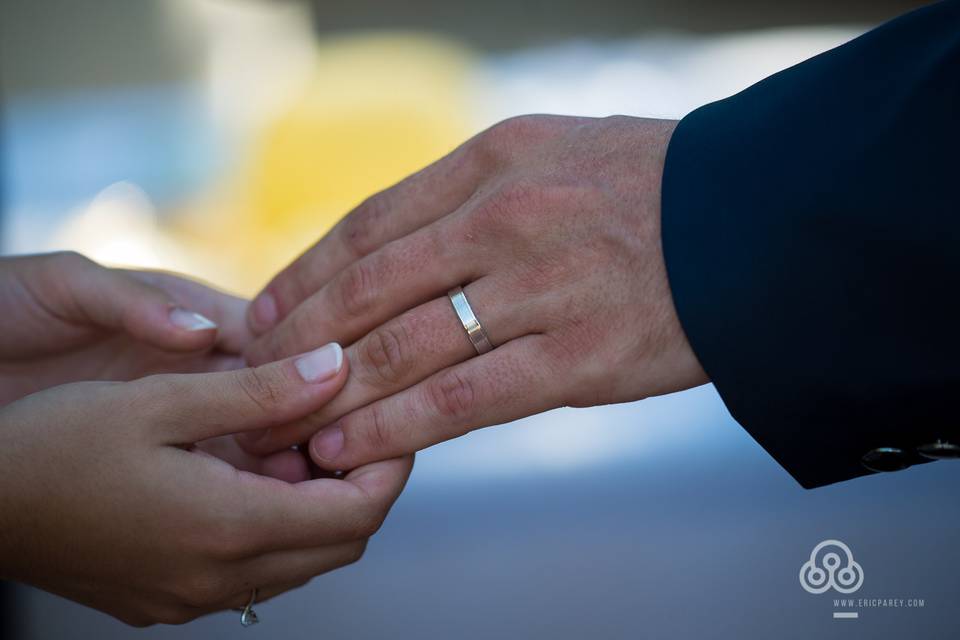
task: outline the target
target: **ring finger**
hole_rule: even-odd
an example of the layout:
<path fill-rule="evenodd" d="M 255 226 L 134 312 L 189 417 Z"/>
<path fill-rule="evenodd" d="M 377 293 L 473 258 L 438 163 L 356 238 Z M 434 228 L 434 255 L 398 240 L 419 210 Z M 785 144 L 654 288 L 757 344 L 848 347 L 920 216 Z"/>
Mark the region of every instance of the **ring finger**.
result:
<path fill-rule="evenodd" d="M 261 336 L 248 347 L 244 354 L 249 363 L 256 365 L 304 352 L 322 344 L 333 341 L 348 345 L 381 323 L 429 300 L 436 295 L 459 283 L 480 277 L 485 271 L 450 220 L 445 218 L 408 236 L 390 243 L 347 267 L 295 309 L 271 331 Z"/>
<path fill-rule="evenodd" d="M 365 540 L 302 550 L 274 552 L 245 562 L 237 570 L 243 577 L 244 584 L 220 602 L 211 606 L 193 607 L 198 615 L 229 610 L 242 611 L 250 602 L 254 588 L 256 592 L 254 607 L 284 593 L 301 587 L 317 576 L 352 563 L 361 557 L 366 545 Z"/>
<path fill-rule="evenodd" d="M 353 410 L 411 387 L 435 373 L 478 355 L 447 295 L 426 303 L 383 324 L 345 350 L 345 355 L 350 361 L 351 376 L 341 392 L 324 408 L 302 420 L 244 436 L 241 441 L 244 448 L 259 455 L 280 450 L 305 441 L 315 432 Z M 540 330 L 535 320 L 539 316 L 529 307 L 537 305 L 537 299 L 513 293 L 516 289 L 501 277 L 488 276 L 467 285 L 464 292 L 493 344 L 502 345 L 509 341 Z"/>

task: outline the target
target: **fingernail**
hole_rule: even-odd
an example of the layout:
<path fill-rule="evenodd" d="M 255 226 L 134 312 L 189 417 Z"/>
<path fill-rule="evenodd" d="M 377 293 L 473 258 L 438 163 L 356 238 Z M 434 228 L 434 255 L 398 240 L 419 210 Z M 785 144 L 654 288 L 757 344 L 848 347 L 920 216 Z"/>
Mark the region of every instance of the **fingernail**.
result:
<path fill-rule="evenodd" d="M 272 294 L 264 290 L 257 296 L 252 304 L 252 309 L 253 319 L 257 330 L 265 331 L 271 328 L 276 324 L 278 317 L 278 309 L 276 300 Z"/>
<path fill-rule="evenodd" d="M 177 307 L 170 310 L 169 316 L 171 323 L 180 328 L 189 331 L 197 331 L 213 329 L 217 329 L 217 324 L 208 318 L 198 313 Z"/>
<path fill-rule="evenodd" d="M 334 376 L 340 371 L 343 361 L 343 351 L 338 343 L 330 343 L 300 357 L 294 362 L 299 373 L 305 382 L 312 383 L 321 382 Z"/>
<path fill-rule="evenodd" d="M 342 429 L 340 425 L 336 424 L 323 429 L 313 436 L 310 444 L 314 460 L 327 461 L 335 459 L 343 449 L 344 441 L 344 437 Z"/>

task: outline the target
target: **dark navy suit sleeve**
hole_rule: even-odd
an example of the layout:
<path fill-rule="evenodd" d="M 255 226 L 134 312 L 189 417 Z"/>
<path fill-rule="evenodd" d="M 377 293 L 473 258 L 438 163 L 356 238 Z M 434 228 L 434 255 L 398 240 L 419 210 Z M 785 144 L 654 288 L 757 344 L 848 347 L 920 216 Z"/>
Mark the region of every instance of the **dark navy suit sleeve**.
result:
<path fill-rule="evenodd" d="M 918 454 L 939 443 L 960 443 L 960 1 L 938 3 L 900 17 L 844 45 L 777 74 L 732 97 L 697 109 L 680 122 L 669 144 L 662 186 L 663 247 L 674 302 L 690 343 L 734 418 L 804 487 L 810 488 L 867 474 L 861 459 L 871 451 L 871 467 L 896 467 L 927 459 Z"/>

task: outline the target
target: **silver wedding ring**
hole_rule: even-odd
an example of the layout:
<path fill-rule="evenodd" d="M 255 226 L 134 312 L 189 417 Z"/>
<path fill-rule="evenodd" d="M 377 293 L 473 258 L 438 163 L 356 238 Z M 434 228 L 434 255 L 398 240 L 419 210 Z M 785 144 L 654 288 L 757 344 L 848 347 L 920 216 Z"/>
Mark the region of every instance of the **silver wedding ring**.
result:
<path fill-rule="evenodd" d="M 493 346 L 470 305 L 462 288 L 458 286 L 448 292 L 448 296 L 452 303 L 453 307 L 478 355 L 482 355 L 492 350 Z"/>
<path fill-rule="evenodd" d="M 255 587 L 251 592 L 251 596 L 247 604 L 241 612 L 241 625 L 244 627 L 248 627 L 257 624 L 259 621 L 257 614 L 254 612 L 253 607 L 258 595 L 258 591 Z"/>

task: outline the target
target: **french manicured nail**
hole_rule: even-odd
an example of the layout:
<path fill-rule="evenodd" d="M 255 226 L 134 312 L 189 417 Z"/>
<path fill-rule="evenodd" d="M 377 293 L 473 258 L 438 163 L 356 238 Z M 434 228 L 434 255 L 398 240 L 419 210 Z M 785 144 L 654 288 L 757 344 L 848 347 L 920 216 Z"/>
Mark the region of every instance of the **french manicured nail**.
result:
<path fill-rule="evenodd" d="M 266 291 L 259 294 L 252 304 L 252 311 L 255 329 L 261 331 L 265 331 L 273 327 L 276 323 L 279 315 L 276 300 L 273 295 Z"/>
<path fill-rule="evenodd" d="M 340 370 L 343 363 L 343 351 L 338 343 L 330 343 L 302 356 L 295 360 L 295 365 L 300 375 L 305 382 L 312 383 L 320 382 L 335 376 Z"/>
<path fill-rule="evenodd" d="M 217 329 L 217 324 L 208 318 L 198 313 L 181 308 L 177 307 L 170 310 L 169 316 L 171 323 L 180 328 L 189 331 L 197 331 L 213 329 Z"/>
<path fill-rule="evenodd" d="M 344 435 L 341 427 L 338 423 L 325 428 L 315 434 L 311 441 L 311 447 L 314 458 L 323 461 L 327 461 L 335 459 L 343 449 L 344 441 Z"/>

